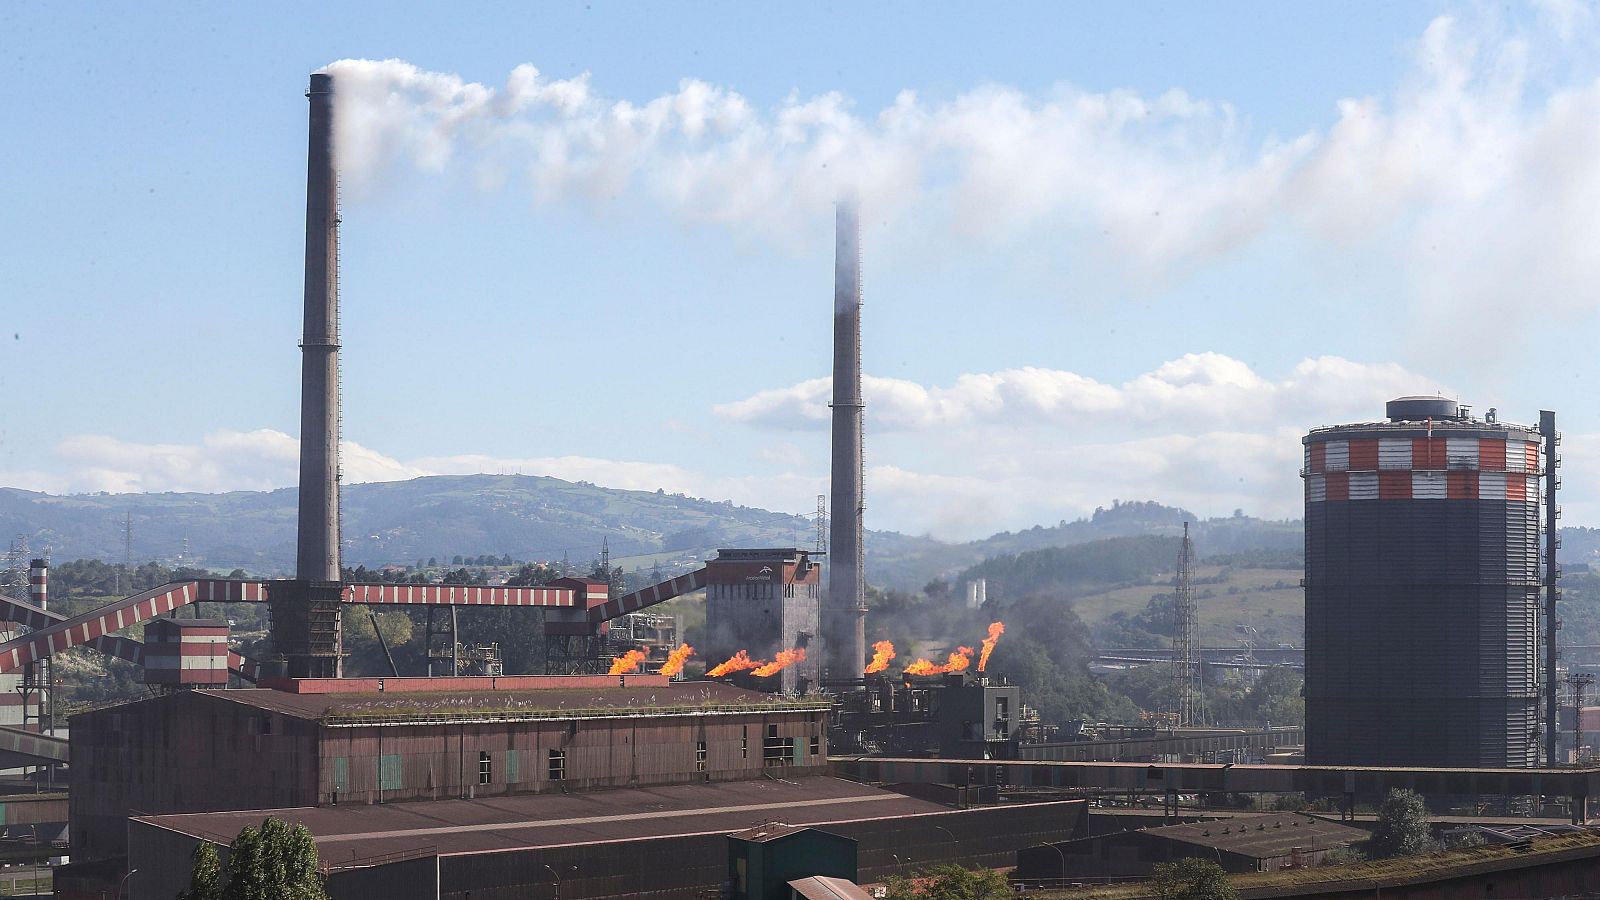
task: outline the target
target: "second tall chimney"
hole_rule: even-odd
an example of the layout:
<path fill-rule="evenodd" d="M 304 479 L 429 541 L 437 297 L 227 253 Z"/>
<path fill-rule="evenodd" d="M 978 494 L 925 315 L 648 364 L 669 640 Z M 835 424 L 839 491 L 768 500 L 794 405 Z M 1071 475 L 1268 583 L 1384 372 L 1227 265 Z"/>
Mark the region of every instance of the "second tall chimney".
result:
<path fill-rule="evenodd" d="M 339 442 L 340 420 L 338 277 L 338 199 L 333 147 L 333 78 L 327 74 L 312 74 L 307 95 L 310 102 L 305 263 L 298 529 L 296 578 L 308 581 L 333 582 L 341 578 L 339 526 Z"/>
<path fill-rule="evenodd" d="M 861 678 L 866 661 L 863 544 L 864 487 L 860 337 L 861 280 L 858 211 L 853 199 L 839 202 L 836 217 L 836 265 L 832 419 L 831 524 L 829 554 L 829 590 L 821 621 L 827 664 L 826 679 L 834 682 Z"/>

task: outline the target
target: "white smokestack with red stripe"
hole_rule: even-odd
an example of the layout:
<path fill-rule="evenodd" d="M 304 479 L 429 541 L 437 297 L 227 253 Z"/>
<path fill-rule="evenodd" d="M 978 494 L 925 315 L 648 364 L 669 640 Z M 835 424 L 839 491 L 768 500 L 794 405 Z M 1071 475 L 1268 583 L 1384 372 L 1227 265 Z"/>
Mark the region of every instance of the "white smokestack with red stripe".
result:
<path fill-rule="evenodd" d="M 48 560 L 40 558 L 31 560 L 29 582 L 29 599 L 32 604 L 41 609 L 47 609 L 48 599 Z"/>

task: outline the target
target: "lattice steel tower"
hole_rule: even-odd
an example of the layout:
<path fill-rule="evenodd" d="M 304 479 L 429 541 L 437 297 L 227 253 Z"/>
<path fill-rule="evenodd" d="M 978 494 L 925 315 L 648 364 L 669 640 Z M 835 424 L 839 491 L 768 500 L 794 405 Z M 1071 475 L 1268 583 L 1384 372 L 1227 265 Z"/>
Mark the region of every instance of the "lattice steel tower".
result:
<path fill-rule="evenodd" d="M 1173 724 L 1178 727 L 1198 726 L 1204 724 L 1204 699 L 1202 670 L 1198 652 L 1198 618 L 1192 590 L 1192 568 L 1193 550 L 1187 522 L 1185 522 L 1175 585 L 1174 618 L 1174 638 L 1171 677 L 1174 709 L 1172 715 Z"/>

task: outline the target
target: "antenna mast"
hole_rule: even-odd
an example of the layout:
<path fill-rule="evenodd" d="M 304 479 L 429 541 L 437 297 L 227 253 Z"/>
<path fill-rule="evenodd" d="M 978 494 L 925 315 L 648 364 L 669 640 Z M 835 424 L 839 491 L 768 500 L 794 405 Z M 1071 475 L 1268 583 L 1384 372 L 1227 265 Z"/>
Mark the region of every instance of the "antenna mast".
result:
<path fill-rule="evenodd" d="M 1202 667 L 1198 652 L 1198 619 L 1192 591 L 1192 571 L 1193 549 L 1187 521 L 1185 521 L 1175 586 L 1174 619 L 1175 624 L 1172 663 L 1172 693 L 1174 706 L 1172 721 L 1176 727 L 1192 727 L 1204 724 L 1204 701 Z"/>
<path fill-rule="evenodd" d="M 824 553 L 827 547 L 828 530 L 827 519 L 827 494 L 818 494 L 816 500 L 815 529 L 815 550 L 818 555 Z"/>

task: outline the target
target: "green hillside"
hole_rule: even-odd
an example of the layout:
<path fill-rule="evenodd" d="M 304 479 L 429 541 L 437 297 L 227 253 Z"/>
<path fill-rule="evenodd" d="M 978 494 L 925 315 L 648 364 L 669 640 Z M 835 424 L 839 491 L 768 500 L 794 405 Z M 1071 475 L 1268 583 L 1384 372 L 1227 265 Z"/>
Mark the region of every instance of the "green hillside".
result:
<path fill-rule="evenodd" d="M 998 610 L 1029 597 L 1043 598 L 1071 610 L 1089 629 L 1098 648 L 1164 646 L 1173 634 L 1172 603 L 1180 539 L 1166 536 L 1121 537 L 994 557 L 961 572 L 957 582 L 983 577 L 988 583 L 988 597 Z M 1195 566 L 1193 588 L 1203 645 L 1240 646 L 1250 627 L 1261 644 L 1302 644 L 1304 617 L 1298 554 L 1288 551 L 1257 551 L 1246 554 L 1223 555 Z"/>
<path fill-rule="evenodd" d="M 599 557 L 603 540 L 626 569 L 677 571 L 723 546 L 811 546 L 816 526 L 808 517 L 665 493 L 616 489 L 546 477 L 513 475 L 430 476 L 401 482 L 348 485 L 342 490 L 344 553 L 347 565 L 413 564 L 418 560 L 492 554 L 523 560 L 556 560 L 565 556 L 582 566 Z M 267 492 L 51 495 L 0 487 L 0 534 L 26 535 L 32 548 L 50 547 L 56 559 L 123 559 L 125 520 L 131 520 L 135 560 L 175 560 L 187 542 L 190 561 L 223 572 L 239 567 L 262 576 L 287 572 L 293 566 L 296 491 L 290 488 Z M 868 581 L 901 589 L 920 587 L 933 578 L 950 577 L 992 556 L 1088 542 L 1116 536 L 1176 535 L 1192 514 L 1150 502 L 1113 504 L 1085 518 L 959 544 L 884 531 L 869 531 L 866 538 Z M 1298 522 L 1269 522 L 1241 516 L 1195 523 L 1202 547 L 1299 546 Z"/>

